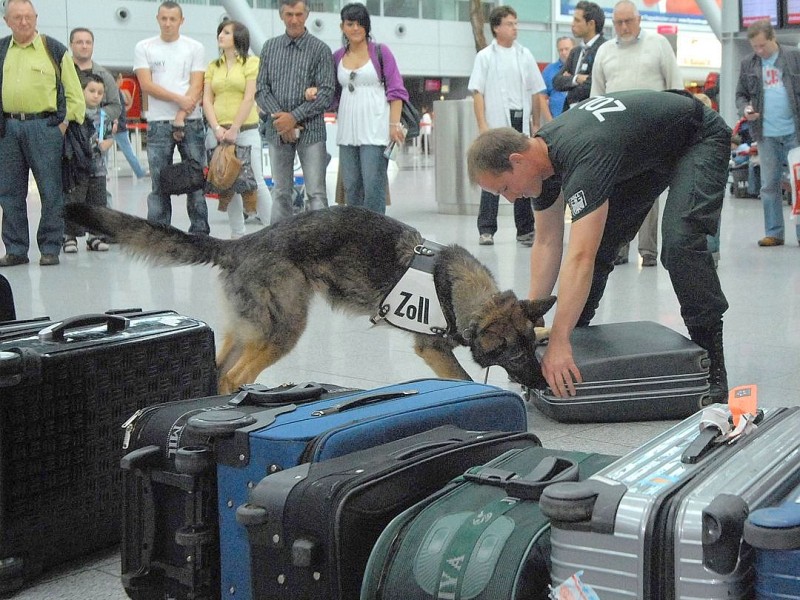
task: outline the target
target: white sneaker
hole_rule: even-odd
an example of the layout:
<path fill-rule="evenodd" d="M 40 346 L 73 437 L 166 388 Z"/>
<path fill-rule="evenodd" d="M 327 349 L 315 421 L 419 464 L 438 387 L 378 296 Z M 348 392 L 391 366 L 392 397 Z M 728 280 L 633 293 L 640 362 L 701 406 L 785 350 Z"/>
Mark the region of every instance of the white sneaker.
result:
<path fill-rule="evenodd" d="M 492 245 L 494 244 L 493 239 L 493 235 L 488 233 L 483 233 L 485 234 L 480 234 L 479 241 L 479 245 Z"/>

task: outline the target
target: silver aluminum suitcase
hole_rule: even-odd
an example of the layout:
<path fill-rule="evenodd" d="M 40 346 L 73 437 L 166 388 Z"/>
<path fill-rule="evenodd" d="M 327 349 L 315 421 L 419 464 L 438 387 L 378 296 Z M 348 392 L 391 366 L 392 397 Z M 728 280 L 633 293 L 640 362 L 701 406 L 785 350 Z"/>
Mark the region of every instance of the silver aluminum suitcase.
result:
<path fill-rule="evenodd" d="M 800 407 L 766 409 L 757 430 L 730 443 L 711 442 L 709 431 L 699 431 L 703 412 L 694 415 L 583 482 L 555 484 L 546 490 L 541 500 L 543 511 L 552 519 L 552 581 L 558 584 L 582 569 L 582 580 L 593 588 L 603 600 L 657 599 L 743 599 L 754 597 L 754 552 L 742 539 L 743 526 L 749 511 L 775 502 L 797 483 L 800 452 Z"/>

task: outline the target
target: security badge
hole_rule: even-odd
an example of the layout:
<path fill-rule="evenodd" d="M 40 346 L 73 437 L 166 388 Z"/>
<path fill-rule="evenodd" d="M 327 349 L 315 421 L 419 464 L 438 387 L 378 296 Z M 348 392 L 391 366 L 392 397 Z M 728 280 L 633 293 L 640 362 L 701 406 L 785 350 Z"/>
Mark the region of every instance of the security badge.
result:
<path fill-rule="evenodd" d="M 414 249 L 415 255 L 408 269 L 394 287 L 381 302 L 379 313 L 371 319 L 374 324 L 383 319 L 393 326 L 416 333 L 431 334 L 444 334 L 449 328 L 435 288 L 433 273 L 436 254 L 444 246 L 423 239 L 423 243 Z"/>

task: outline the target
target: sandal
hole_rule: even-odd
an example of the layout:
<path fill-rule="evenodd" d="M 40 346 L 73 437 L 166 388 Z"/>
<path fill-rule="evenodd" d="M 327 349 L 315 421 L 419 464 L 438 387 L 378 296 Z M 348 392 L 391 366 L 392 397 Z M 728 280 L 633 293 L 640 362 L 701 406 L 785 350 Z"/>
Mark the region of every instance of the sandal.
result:
<path fill-rule="evenodd" d="M 92 237 L 87 240 L 87 249 L 91 251 L 109 251 L 109 244 L 105 242 L 102 238 L 96 237 Z M 77 244 L 76 246 L 76 252 L 77 250 Z"/>
<path fill-rule="evenodd" d="M 185 125 L 173 124 L 172 127 L 172 136 L 175 141 L 179 142 L 183 140 L 185 136 Z"/>
<path fill-rule="evenodd" d="M 76 238 L 65 238 L 62 245 L 63 252 L 69 254 L 78 252 L 78 247 Z"/>

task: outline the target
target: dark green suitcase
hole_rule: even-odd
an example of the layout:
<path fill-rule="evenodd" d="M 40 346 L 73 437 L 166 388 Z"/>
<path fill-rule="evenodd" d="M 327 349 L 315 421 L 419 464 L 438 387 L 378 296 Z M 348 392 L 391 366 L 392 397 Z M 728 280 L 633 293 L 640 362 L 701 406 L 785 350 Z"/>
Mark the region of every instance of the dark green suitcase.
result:
<path fill-rule="evenodd" d="M 483 466 L 471 468 L 440 491 L 397 516 L 383 532 L 371 553 L 361 591 L 361 600 L 430 600 L 446 598 L 450 600 L 545 599 L 548 593 L 549 576 L 549 521 L 540 510 L 538 500 L 544 488 L 553 482 L 582 480 L 614 461 L 618 457 L 536 448 L 509 451 Z"/>

